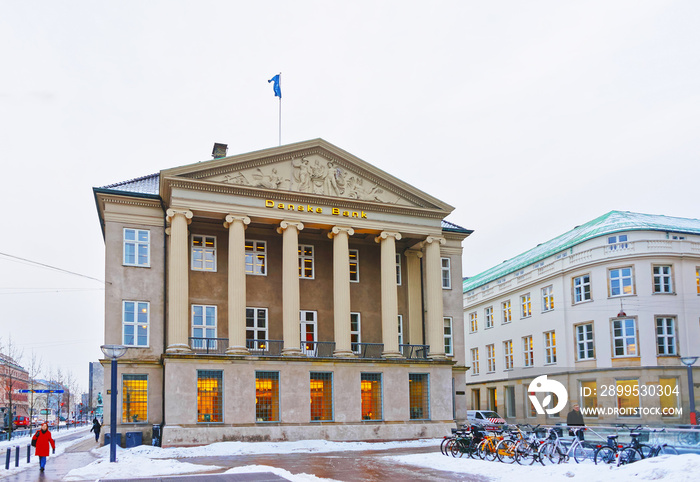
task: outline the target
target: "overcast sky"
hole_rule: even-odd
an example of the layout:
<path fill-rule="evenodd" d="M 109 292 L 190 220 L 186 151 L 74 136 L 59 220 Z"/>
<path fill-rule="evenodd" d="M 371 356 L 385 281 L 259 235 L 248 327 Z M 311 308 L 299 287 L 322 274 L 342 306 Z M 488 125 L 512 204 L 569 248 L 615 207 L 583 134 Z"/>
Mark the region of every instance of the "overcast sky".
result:
<path fill-rule="evenodd" d="M 213 142 L 228 143 L 230 156 L 278 145 L 278 103 L 267 80 L 282 72 L 282 144 L 320 137 L 456 207 L 448 219 L 476 232 L 464 242 L 464 274 L 471 276 L 609 211 L 618 210 L 698 218 L 700 123 L 700 2 L 688 1 L 324 1 L 61 1 L 0 1 L 0 158 L 2 162 L 0 252 L 104 280 L 104 245 L 91 188 L 150 174 L 167 168 L 210 159 Z M 5 342 L 10 334 L 28 356 L 34 349 L 46 364 L 72 371 L 86 390 L 89 361 L 100 359 L 103 340 L 104 292 L 100 282 L 35 266 L 0 255 L 0 335 Z"/>

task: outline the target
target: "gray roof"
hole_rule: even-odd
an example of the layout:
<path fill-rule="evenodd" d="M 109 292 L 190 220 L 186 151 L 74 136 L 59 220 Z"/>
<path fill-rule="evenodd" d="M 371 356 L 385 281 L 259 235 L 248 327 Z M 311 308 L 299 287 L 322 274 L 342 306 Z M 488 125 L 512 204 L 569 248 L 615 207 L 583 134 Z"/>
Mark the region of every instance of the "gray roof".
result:
<path fill-rule="evenodd" d="M 473 230 L 469 230 L 460 226 L 445 220 L 441 220 L 441 227 L 443 231 L 451 232 L 455 232 L 469 234 L 473 233 Z"/>
<path fill-rule="evenodd" d="M 510 274 L 539 261 L 596 237 L 620 232 L 640 230 L 670 232 L 686 234 L 700 234 L 700 220 L 665 216 L 635 213 L 624 211 L 612 211 L 553 239 L 537 246 L 515 257 L 463 281 L 463 292 L 467 292 Z"/>

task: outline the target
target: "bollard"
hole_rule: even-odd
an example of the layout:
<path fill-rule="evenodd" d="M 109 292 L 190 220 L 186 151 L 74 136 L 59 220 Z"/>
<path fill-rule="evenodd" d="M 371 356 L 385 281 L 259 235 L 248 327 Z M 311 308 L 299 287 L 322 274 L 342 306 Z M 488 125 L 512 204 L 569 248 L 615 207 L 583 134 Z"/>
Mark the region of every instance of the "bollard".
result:
<path fill-rule="evenodd" d="M 5 466 L 6 470 L 9 470 L 10 464 L 11 452 L 11 448 L 8 448 L 7 450 L 6 461 Z"/>
<path fill-rule="evenodd" d="M 31 460 L 30 455 L 31 449 L 31 445 L 27 445 L 27 463 L 30 463 Z"/>
<path fill-rule="evenodd" d="M 19 460 L 20 450 L 20 446 L 16 446 L 15 466 L 15 467 L 19 467 Z"/>

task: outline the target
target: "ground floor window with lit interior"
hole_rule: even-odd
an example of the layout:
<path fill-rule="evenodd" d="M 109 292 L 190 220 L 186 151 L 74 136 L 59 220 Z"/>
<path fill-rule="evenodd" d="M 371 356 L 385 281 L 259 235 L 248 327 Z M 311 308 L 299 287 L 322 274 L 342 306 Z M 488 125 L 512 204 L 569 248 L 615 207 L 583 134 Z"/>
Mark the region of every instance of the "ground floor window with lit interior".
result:
<path fill-rule="evenodd" d="M 332 373 L 318 372 L 310 372 L 310 390 L 311 402 L 310 413 L 311 421 L 333 421 L 333 396 Z"/>
<path fill-rule="evenodd" d="M 197 370 L 198 377 L 197 382 L 197 422 L 223 422 L 223 413 L 222 409 L 223 403 L 223 372 L 215 370 Z"/>
<path fill-rule="evenodd" d="M 279 422 L 279 372 L 258 371 L 256 374 L 256 422 Z"/>
<path fill-rule="evenodd" d="M 382 377 L 381 373 L 361 373 L 361 387 L 362 417 L 363 420 L 382 420 Z"/>
<path fill-rule="evenodd" d="M 429 374 L 409 374 L 409 398 L 410 420 L 426 420 L 430 418 L 429 403 Z"/>
<path fill-rule="evenodd" d="M 640 417 L 638 410 L 640 406 L 639 383 L 638 379 L 632 379 L 630 380 L 616 380 L 616 386 L 617 406 L 620 412 L 619 417 Z"/>
<path fill-rule="evenodd" d="M 122 378 L 122 423 L 134 423 L 147 421 L 147 375 L 128 374 L 124 374 Z"/>

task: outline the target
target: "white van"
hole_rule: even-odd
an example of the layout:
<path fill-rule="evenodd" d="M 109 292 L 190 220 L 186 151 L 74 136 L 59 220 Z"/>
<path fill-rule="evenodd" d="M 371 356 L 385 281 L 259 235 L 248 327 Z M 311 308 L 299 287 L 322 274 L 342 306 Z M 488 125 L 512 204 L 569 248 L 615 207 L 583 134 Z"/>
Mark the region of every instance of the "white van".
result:
<path fill-rule="evenodd" d="M 493 411 L 471 410 L 467 410 L 467 420 L 469 424 L 486 425 L 503 425 L 507 422 L 497 413 Z"/>

